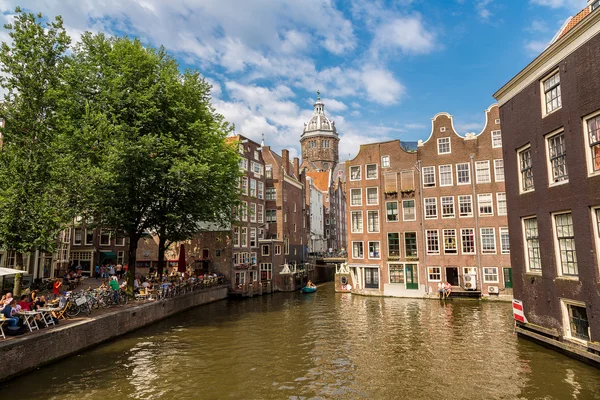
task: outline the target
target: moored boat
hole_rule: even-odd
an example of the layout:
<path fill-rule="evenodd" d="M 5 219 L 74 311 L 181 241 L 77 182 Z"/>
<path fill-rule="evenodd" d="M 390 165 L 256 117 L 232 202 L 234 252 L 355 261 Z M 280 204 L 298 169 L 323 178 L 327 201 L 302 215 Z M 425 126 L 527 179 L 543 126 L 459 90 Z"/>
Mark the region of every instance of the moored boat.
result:
<path fill-rule="evenodd" d="M 302 293 L 312 293 L 316 292 L 317 289 L 316 286 L 312 287 L 306 286 L 301 289 Z"/>

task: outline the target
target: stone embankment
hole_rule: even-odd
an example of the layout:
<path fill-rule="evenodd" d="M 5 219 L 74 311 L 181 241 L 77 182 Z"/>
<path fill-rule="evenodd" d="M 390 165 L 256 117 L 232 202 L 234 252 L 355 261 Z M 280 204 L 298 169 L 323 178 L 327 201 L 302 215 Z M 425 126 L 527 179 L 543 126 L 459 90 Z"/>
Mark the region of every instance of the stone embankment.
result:
<path fill-rule="evenodd" d="M 143 327 L 180 312 L 197 306 L 227 298 L 228 286 L 220 286 L 213 288 L 189 293 L 172 298 L 156 301 L 150 301 L 131 307 L 126 307 L 79 321 L 74 322 L 4 341 L 0 338 L 0 381 L 4 380 L 58 360 Z"/>

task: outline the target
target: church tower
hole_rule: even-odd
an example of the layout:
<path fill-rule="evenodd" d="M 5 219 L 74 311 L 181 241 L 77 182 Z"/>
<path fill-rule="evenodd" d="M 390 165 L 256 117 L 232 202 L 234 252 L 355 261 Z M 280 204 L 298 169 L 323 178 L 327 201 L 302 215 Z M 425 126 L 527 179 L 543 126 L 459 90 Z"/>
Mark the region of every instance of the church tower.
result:
<path fill-rule="evenodd" d="M 302 166 L 311 171 L 324 171 L 331 170 L 336 166 L 339 161 L 338 145 L 339 139 L 337 131 L 334 122 L 329 120 L 325 115 L 324 109 L 325 107 L 320 98 L 320 92 L 317 92 L 318 96 L 316 103 L 314 105 L 314 112 L 312 117 L 308 122 L 304 124 L 304 129 L 300 139 L 302 154 Z"/>

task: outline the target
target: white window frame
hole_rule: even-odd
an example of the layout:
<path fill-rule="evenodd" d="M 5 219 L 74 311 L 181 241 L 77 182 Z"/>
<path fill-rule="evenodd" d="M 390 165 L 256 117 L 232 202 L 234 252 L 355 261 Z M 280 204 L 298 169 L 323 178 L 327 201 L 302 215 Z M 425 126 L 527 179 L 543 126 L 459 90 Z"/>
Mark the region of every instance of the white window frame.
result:
<path fill-rule="evenodd" d="M 350 206 L 353 207 L 357 207 L 362 206 L 362 188 L 350 188 Z M 352 192 L 355 191 L 359 191 L 360 195 L 360 204 L 353 204 L 353 199 Z"/>
<path fill-rule="evenodd" d="M 527 274 L 535 274 L 542 275 L 541 253 L 539 233 L 539 229 L 536 215 L 530 215 L 532 216 L 522 217 L 521 220 L 521 225 L 523 245 L 525 264 L 526 269 L 525 270 Z M 533 241 L 537 242 L 537 248 L 531 248 L 530 250 L 529 243 L 527 233 L 527 228 L 526 221 L 530 220 L 535 219 L 535 224 L 536 236 L 532 236 L 532 243 Z M 539 268 L 531 268 L 531 250 L 535 253 L 536 249 L 539 256 L 538 260 Z"/>
<path fill-rule="evenodd" d="M 365 180 L 374 180 L 379 178 L 378 169 L 377 164 L 366 164 L 365 167 Z M 371 167 L 374 166 L 375 168 L 375 177 L 370 178 L 368 177 L 368 173 L 369 167 Z"/>
<path fill-rule="evenodd" d="M 436 185 L 436 179 L 435 166 L 427 166 L 422 168 L 422 177 L 423 187 L 426 188 L 435 187 Z M 427 183 L 425 181 L 426 176 L 430 176 L 433 177 L 433 182 Z"/>
<path fill-rule="evenodd" d="M 427 255 L 439 255 L 441 254 L 440 245 L 440 239 L 439 230 L 437 229 L 430 229 L 425 231 L 426 241 L 426 249 Z M 437 242 L 437 251 L 433 250 L 430 250 L 429 236 L 429 232 L 436 232 Z"/>
<path fill-rule="evenodd" d="M 425 219 L 437 219 L 438 217 L 437 197 L 432 197 L 428 198 L 424 198 L 423 201 L 424 206 L 423 207 L 425 215 Z M 434 205 L 435 215 L 428 215 L 428 206 L 432 206 L 430 205 Z M 430 204 L 426 204 L 428 203 L 428 200 Z M 430 201 L 433 200 L 433 203 Z"/>
<path fill-rule="evenodd" d="M 478 199 L 477 197 L 478 202 L 477 207 L 478 205 L 478 214 L 480 217 L 489 216 L 493 216 L 494 214 L 494 201 L 492 193 L 481 193 L 483 194 L 478 194 Z M 491 210 L 489 213 L 482 213 L 481 211 L 482 203 L 482 199 L 486 198 L 485 202 L 487 203 L 489 198 L 489 203 Z"/>
<path fill-rule="evenodd" d="M 400 220 L 400 215 L 399 210 L 400 212 L 399 206 L 400 208 L 399 201 L 397 200 L 393 200 L 391 201 L 386 201 L 385 204 L 385 215 L 386 213 L 385 221 L 389 223 L 393 223 L 401 221 Z M 387 205 L 391 203 L 396 203 L 396 220 L 392 220 L 388 219 L 389 214 L 388 213 L 388 209 Z"/>
<path fill-rule="evenodd" d="M 571 306 L 581 307 L 586 309 L 586 313 L 588 316 L 588 325 L 590 325 L 590 314 L 585 303 L 583 302 L 572 300 L 570 299 L 560 298 L 563 323 L 563 336 L 569 340 L 572 341 L 587 345 L 588 341 L 574 336 L 571 330 L 571 322 L 568 307 Z M 591 339 L 590 327 L 588 327 L 588 337 Z"/>
<path fill-rule="evenodd" d="M 564 128 L 561 128 L 546 135 L 545 135 L 544 139 L 545 143 L 547 175 L 548 182 L 548 186 L 551 187 L 561 185 L 569 182 L 569 175 L 567 162 L 566 137 L 565 133 Z M 550 141 L 561 134 L 562 134 L 564 143 L 565 153 L 560 157 L 564 157 L 565 178 L 559 180 L 555 180 L 553 172 L 554 172 L 554 166 L 553 168 L 550 152 Z"/>
<path fill-rule="evenodd" d="M 367 233 L 379 233 L 381 229 L 381 222 L 379 216 L 379 210 L 367 210 L 366 214 L 367 216 Z M 372 213 L 376 213 L 377 215 L 377 230 L 370 230 L 369 227 L 369 214 L 371 214 Z"/>
<path fill-rule="evenodd" d="M 412 199 L 407 199 L 409 200 L 402 200 L 403 222 L 404 221 L 416 221 L 417 214 L 416 207 L 416 200 Z M 406 215 L 405 211 L 404 202 L 408 202 L 411 201 L 413 202 L 413 207 L 414 213 L 413 211 L 414 218 L 410 219 L 407 218 Z"/>
<path fill-rule="evenodd" d="M 533 173 L 533 153 L 530 143 L 516 150 L 517 154 L 517 169 L 519 185 L 519 194 L 529 193 L 535 191 L 535 177 Z M 524 187 L 523 174 L 523 170 L 521 164 L 521 154 L 527 151 L 530 153 L 531 167 L 528 169 L 532 171 L 532 176 L 533 184 L 531 188 L 525 189 Z"/>
<path fill-rule="evenodd" d="M 455 165 L 457 186 L 458 185 L 470 185 L 471 183 L 471 179 L 470 168 L 471 164 L 467 162 L 468 163 L 458 163 Z M 459 166 L 464 166 L 464 165 L 468 166 L 466 170 L 468 174 L 468 181 L 466 182 L 461 182 L 459 172 Z"/>
<path fill-rule="evenodd" d="M 419 254 L 419 239 L 417 231 L 405 231 L 402 235 L 402 245 L 404 252 L 405 257 L 407 258 L 411 257 L 418 258 Z M 415 234 L 416 255 L 408 255 L 407 248 L 406 243 L 407 245 L 407 241 L 406 234 L 408 233 Z"/>
<path fill-rule="evenodd" d="M 461 254 L 465 255 L 469 255 L 476 254 L 477 248 L 477 242 L 476 244 L 477 237 L 474 228 L 461 228 L 460 230 L 461 250 Z M 465 251 L 464 240 L 464 231 L 468 231 L 467 230 L 471 233 L 473 240 L 473 251 L 469 252 Z"/>
<path fill-rule="evenodd" d="M 454 196 L 441 196 L 440 199 L 440 203 L 441 215 L 442 219 L 456 218 L 456 211 L 454 199 Z M 452 214 L 445 215 L 444 212 L 444 200 L 448 200 L 446 199 L 451 199 L 450 205 L 451 203 L 452 207 Z"/>
<path fill-rule="evenodd" d="M 505 181 L 504 168 L 504 160 L 502 159 L 494 159 L 494 178 L 495 182 L 503 182 Z M 498 173 L 499 169 L 501 169 L 502 173 L 500 174 Z"/>
<path fill-rule="evenodd" d="M 439 186 L 442 187 L 453 186 L 453 171 L 452 164 L 447 164 L 445 165 L 439 165 L 438 167 L 439 179 Z M 446 179 L 449 175 L 449 183 L 444 183 L 443 175 L 441 174 L 446 174 Z M 446 169 L 444 168 L 448 167 L 450 171 L 442 172 L 442 168 Z"/>
<path fill-rule="evenodd" d="M 561 253 L 560 241 L 558 237 L 558 232 L 556 222 L 556 218 L 561 215 L 571 214 L 571 224 L 573 231 L 573 242 L 575 245 L 575 238 L 573 216 L 571 209 L 566 211 L 556 212 L 551 214 L 552 216 L 553 235 L 555 254 L 556 269 L 559 276 L 569 279 L 579 280 L 579 261 L 576 261 L 575 266 L 576 270 L 574 274 L 564 274 L 563 261 Z M 575 259 L 577 260 L 576 251 L 576 246 L 574 251 L 575 255 Z"/>
<path fill-rule="evenodd" d="M 379 198 L 378 187 L 367 187 L 366 190 L 366 204 L 367 206 L 374 205 L 379 205 Z M 369 190 L 373 190 L 371 189 L 375 189 L 376 194 L 376 198 L 374 203 L 369 202 Z"/>
<path fill-rule="evenodd" d="M 500 216 L 506 216 L 507 214 L 507 207 L 506 192 L 497 192 L 496 195 L 496 199 L 497 215 Z M 500 200 L 503 195 L 504 199 L 502 201 Z M 502 202 L 504 205 L 504 207 L 501 207 Z"/>
<path fill-rule="evenodd" d="M 367 242 L 368 254 L 368 259 L 381 259 L 381 245 L 380 241 L 371 241 L 371 240 Z M 377 243 L 378 247 L 378 257 L 371 257 L 370 247 L 371 243 Z"/>
<path fill-rule="evenodd" d="M 349 180 L 352 181 L 358 181 L 362 180 L 362 170 L 361 165 L 356 165 L 358 166 L 350 166 L 349 169 Z M 354 170 L 358 169 L 358 177 L 357 179 L 353 179 L 352 176 L 352 172 L 354 168 Z"/>
<path fill-rule="evenodd" d="M 250 203 L 249 206 L 249 218 L 250 222 L 255 223 L 257 222 L 257 214 L 256 209 L 257 211 L 256 203 Z"/>
<path fill-rule="evenodd" d="M 597 267 L 600 271 L 600 206 L 596 206 L 591 208 L 591 218 L 593 227 L 594 239 L 597 261 Z"/>
<path fill-rule="evenodd" d="M 585 141 L 585 148 L 586 160 L 588 171 L 588 176 L 593 176 L 600 175 L 600 157 L 598 160 L 599 166 L 598 170 L 594 168 L 594 161 L 592 157 L 592 150 L 590 138 L 589 126 L 589 121 L 593 119 L 600 118 L 600 110 L 584 117 L 582 125 L 583 127 L 583 133 Z M 598 123 L 599 128 L 597 140 L 600 141 L 600 120 Z M 600 144 L 597 145 L 600 147 Z"/>
<path fill-rule="evenodd" d="M 540 91 L 542 111 L 542 118 L 547 116 L 562 108 L 562 93 L 561 89 L 560 72 L 558 67 L 545 76 L 544 78 L 540 80 Z M 556 75 L 558 75 L 559 81 L 558 85 L 557 85 L 552 88 L 558 88 L 559 93 L 558 97 L 560 104 L 555 108 L 549 111 L 548 112 L 548 108 L 546 98 L 545 82 L 554 77 Z"/>
<path fill-rule="evenodd" d="M 442 238 L 444 251 L 444 255 L 459 255 L 458 246 L 457 230 L 455 229 L 442 229 Z M 446 247 L 446 237 L 452 237 L 452 231 L 453 233 L 455 248 L 455 252 L 449 252 L 448 251 Z"/>
<path fill-rule="evenodd" d="M 477 161 L 475 162 L 476 176 L 476 183 L 478 184 L 491 183 L 491 175 L 490 164 L 489 160 L 480 160 L 482 161 Z M 479 175 L 481 174 L 480 173 L 479 166 L 484 166 L 485 164 L 485 169 L 482 170 L 482 172 L 486 172 L 484 171 L 487 170 L 487 180 L 482 179 L 485 177 Z"/>
<path fill-rule="evenodd" d="M 364 259 L 364 242 L 362 241 L 352 241 L 352 250 L 351 248 L 352 254 L 351 252 L 353 260 L 354 259 Z M 362 247 L 362 255 L 361 257 L 355 256 L 355 251 L 354 247 L 355 243 L 360 243 Z"/>
<path fill-rule="evenodd" d="M 496 231 L 497 230 L 493 227 L 484 227 L 480 228 L 480 242 L 481 254 L 487 255 L 492 254 L 497 254 Z M 493 235 L 494 245 L 494 250 L 493 252 L 489 250 L 485 250 L 484 244 L 483 235 L 484 230 L 488 230 L 491 229 Z"/>
<path fill-rule="evenodd" d="M 483 282 L 486 283 L 499 283 L 498 267 L 483 267 Z M 493 279 L 489 279 L 487 277 L 489 276 L 494 276 L 497 278 Z M 495 269 L 495 273 L 490 273 L 488 272 L 493 272 Z M 487 271 L 485 270 L 490 270 L 492 271 Z"/>
<path fill-rule="evenodd" d="M 386 155 L 381 157 L 381 168 L 389 168 L 391 164 L 390 163 L 390 156 L 388 155 Z"/>
<path fill-rule="evenodd" d="M 459 218 L 468 218 L 473 217 L 474 214 L 473 201 L 472 195 L 459 195 L 457 200 L 458 206 L 457 204 Z M 471 211 L 469 214 L 465 215 L 461 215 L 461 207 L 460 209 L 461 203 L 461 198 L 467 198 L 469 199 L 469 203 L 471 207 Z"/>
<path fill-rule="evenodd" d="M 451 138 L 449 137 L 444 137 L 442 138 L 438 138 L 437 141 L 437 145 L 438 155 L 449 154 L 451 154 Z M 439 146 L 444 145 L 445 145 L 447 144 L 448 148 L 448 151 L 443 151 L 445 152 L 440 151 L 441 147 Z M 447 140 L 447 143 L 444 143 L 441 141 L 444 141 Z"/>
<path fill-rule="evenodd" d="M 362 211 L 351 211 L 351 233 L 363 233 L 364 230 L 363 213 Z M 355 230 L 353 220 L 354 222 L 354 214 L 359 214 L 360 216 L 360 230 Z"/>
<path fill-rule="evenodd" d="M 427 276 L 428 282 L 441 282 L 442 273 L 441 268 L 442 267 L 433 266 L 429 266 L 431 267 L 427 267 Z M 439 279 L 432 279 L 431 276 L 434 275 L 439 275 Z M 434 272 L 434 269 L 438 270 L 436 271 L 438 272 Z"/>
<path fill-rule="evenodd" d="M 508 227 L 500 227 L 499 230 L 499 240 L 501 252 L 501 254 L 510 254 L 509 230 Z M 502 239 L 504 234 L 507 236 L 508 244 L 507 242 L 508 248 L 505 248 L 504 243 Z"/>
<path fill-rule="evenodd" d="M 502 141 L 501 130 L 493 130 L 491 132 L 492 148 L 501 148 L 502 146 Z M 500 143 L 498 146 L 497 142 L 499 136 Z"/>

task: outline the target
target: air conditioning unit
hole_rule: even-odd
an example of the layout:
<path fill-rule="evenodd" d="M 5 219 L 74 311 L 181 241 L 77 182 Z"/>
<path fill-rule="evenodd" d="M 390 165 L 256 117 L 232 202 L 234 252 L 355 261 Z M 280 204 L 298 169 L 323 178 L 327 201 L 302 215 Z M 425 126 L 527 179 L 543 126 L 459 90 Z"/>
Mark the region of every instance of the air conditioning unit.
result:
<path fill-rule="evenodd" d="M 497 286 L 489 286 L 488 289 L 488 293 L 491 294 L 498 294 L 499 292 L 499 287 Z"/>
<path fill-rule="evenodd" d="M 474 274 L 465 274 L 464 277 L 464 288 L 467 290 L 476 290 L 477 288 L 477 276 Z"/>

